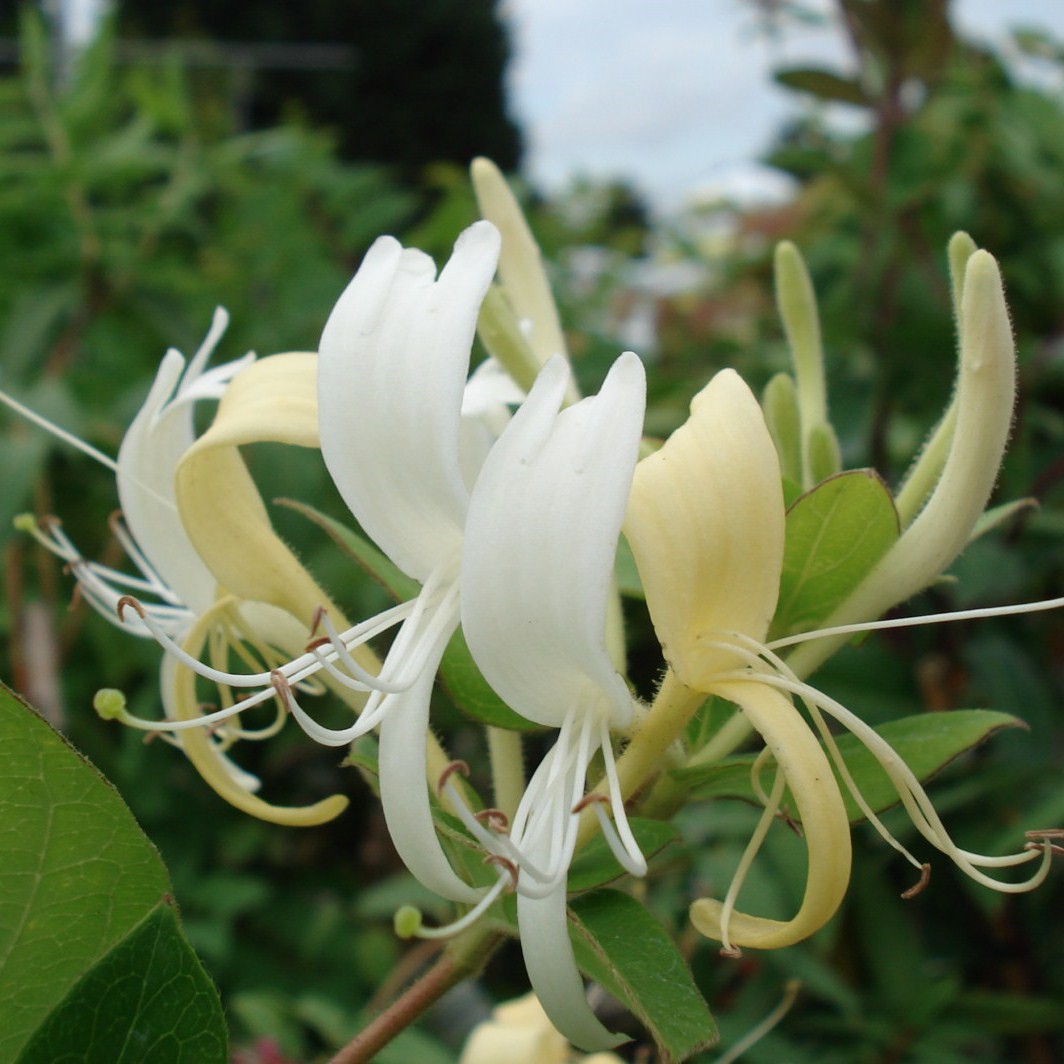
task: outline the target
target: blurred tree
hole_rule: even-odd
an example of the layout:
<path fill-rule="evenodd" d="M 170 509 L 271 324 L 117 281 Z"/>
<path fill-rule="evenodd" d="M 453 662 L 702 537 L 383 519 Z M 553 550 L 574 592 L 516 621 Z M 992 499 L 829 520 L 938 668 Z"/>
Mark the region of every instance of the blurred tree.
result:
<path fill-rule="evenodd" d="M 509 51 L 505 28 L 499 19 L 496 0 L 392 0 L 388 4 L 359 0 L 339 5 L 327 0 L 308 0 L 296 6 L 279 0 L 257 2 L 252 20 L 241 6 L 189 0 L 162 5 L 141 0 L 119 0 L 117 15 L 119 36 L 210 38 L 225 41 L 350 45 L 349 58 L 314 69 L 315 57 L 308 53 L 305 66 L 253 70 L 253 83 L 247 87 L 247 117 L 253 127 L 270 126 L 294 112 L 304 114 L 311 123 L 333 127 L 342 157 L 392 163 L 415 169 L 439 160 L 466 164 L 478 153 L 490 156 L 506 169 L 515 169 L 521 153 L 520 133 L 506 112 L 503 75 Z"/>

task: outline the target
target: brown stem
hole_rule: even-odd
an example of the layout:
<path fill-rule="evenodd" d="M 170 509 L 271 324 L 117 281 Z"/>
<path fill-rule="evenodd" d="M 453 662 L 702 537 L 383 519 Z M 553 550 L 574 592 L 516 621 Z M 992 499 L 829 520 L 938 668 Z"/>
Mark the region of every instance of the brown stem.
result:
<path fill-rule="evenodd" d="M 361 1064 L 372 1059 L 383 1047 L 414 1022 L 449 990 L 475 973 L 504 939 L 502 935 L 473 928 L 468 937 L 462 936 L 452 942 L 435 963 L 396 1000 L 373 1020 L 331 1059 L 330 1064 Z"/>

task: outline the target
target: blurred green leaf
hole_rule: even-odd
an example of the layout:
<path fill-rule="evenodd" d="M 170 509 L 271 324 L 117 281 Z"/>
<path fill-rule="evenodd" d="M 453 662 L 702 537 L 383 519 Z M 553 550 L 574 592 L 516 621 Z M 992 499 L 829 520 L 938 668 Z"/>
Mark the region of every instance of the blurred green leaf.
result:
<path fill-rule="evenodd" d="M 869 104 L 868 97 L 857 80 L 820 69 L 808 68 L 790 68 L 776 71 L 773 76 L 778 83 L 786 87 L 815 96 L 819 99 L 829 102 L 838 102 L 862 106 Z"/>

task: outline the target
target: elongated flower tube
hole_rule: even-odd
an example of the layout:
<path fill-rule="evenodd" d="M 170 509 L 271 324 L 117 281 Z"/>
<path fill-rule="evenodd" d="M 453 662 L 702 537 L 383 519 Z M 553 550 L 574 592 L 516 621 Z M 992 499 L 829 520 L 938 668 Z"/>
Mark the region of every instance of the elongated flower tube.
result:
<path fill-rule="evenodd" d="M 589 763 L 601 751 L 610 785 L 609 802 L 615 829 L 596 802 L 604 832 L 624 866 L 639 875 L 647 865 L 629 829 L 614 768 L 610 731 L 628 729 L 633 717 L 633 698 L 606 651 L 606 621 L 617 542 L 640 440 L 645 394 L 644 368 L 634 353 L 619 357 L 598 394 L 561 410 L 570 377 L 563 358 L 551 359 L 486 460 L 471 499 L 462 554 L 462 624 L 470 649 L 486 679 L 513 709 L 530 720 L 559 730 L 556 743 L 536 770 L 518 806 L 504 854 L 518 866 L 518 912 L 524 956 L 532 985 L 558 1030 L 583 1050 L 605 1048 L 623 1041 L 606 1030 L 588 1008 L 568 937 L 565 906 L 567 871 L 574 852 Z"/>
<path fill-rule="evenodd" d="M 778 768 L 770 794 L 761 793 L 766 810 L 723 902 L 710 898 L 694 902 L 690 918 L 702 932 L 721 941 L 729 952 L 738 947 L 774 948 L 793 944 L 817 930 L 836 910 L 847 888 L 851 856 L 848 819 L 831 764 L 875 829 L 926 876 L 928 869 L 891 835 L 865 802 L 845 766 L 825 718 L 830 717 L 853 733 L 883 766 L 919 833 L 975 880 L 1003 891 L 1029 890 L 1046 876 L 1052 848 L 1045 839 L 1008 856 L 988 857 L 964 851 L 953 842 L 919 782 L 889 744 L 850 711 L 800 679 L 763 641 L 775 606 L 783 549 L 783 508 L 776 455 L 756 401 L 734 372 L 719 373 L 692 403 L 691 417 L 659 450 L 637 466 L 625 529 L 641 574 L 650 612 L 675 681 L 698 693 L 718 695 L 735 703 L 764 741 Z M 742 881 L 782 800 L 785 785 L 791 791 L 809 852 L 805 896 L 797 914 L 786 922 L 741 913 L 734 908 Z M 1017 866 L 1043 857 L 1031 878 L 1019 883 L 991 878 L 980 869 Z M 814 723 L 811 729 L 791 700 L 798 696 Z"/>

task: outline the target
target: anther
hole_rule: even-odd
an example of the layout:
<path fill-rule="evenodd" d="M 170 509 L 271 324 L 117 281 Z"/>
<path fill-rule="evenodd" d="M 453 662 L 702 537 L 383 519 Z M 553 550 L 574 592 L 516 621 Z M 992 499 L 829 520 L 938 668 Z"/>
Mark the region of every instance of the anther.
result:
<path fill-rule="evenodd" d="M 272 670 L 270 675 L 271 677 L 271 683 L 280 700 L 282 705 L 287 712 L 291 712 L 291 689 L 287 677 L 279 670 Z"/>
<path fill-rule="evenodd" d="M 1056 856 L 1064 856 L 1064 847 L 1052 841 L 1056 839 L 1064 839 L 1064 829 L 1046 829 L 1042 830 L 1032 830 L 1025 832 L 1025 837 L 1029 840 L 1025 845 L 1026 850 L 1047 850 Z"/>
<path fill-rule="evenodd" d="M 315 608 L 312 615 L 310 629 L 310 635 L 313 636 L 317 631 L 327 611 L 324 606 L 320 605 Z M 314 646 L 329 642 L 328 638 L 323 638 L 312 643 L 308 643 L 307 649 L 310 650 Z"/>
<path fill-rule="evenodd" d="M 512 861 L 504 856 L 495 854 L 489 854 L 484 858 L 484 863 L 495 865 L 504 869 L 508 874 L 510 878 L 510 884 L 507 889 L 511 892 L 515 890 L 517 884 L 519 872 L 517 865 Z"/>
<path fill-rule="evenodd" d="M 331 640 L 326 636 L 319 636 L 308 641 L 305 646 L 305 652 L 311 652 L 324 646 L 331 644 Z"/>
<path fill-rule="evenodd" d="M 902 892 L 900 896 L 902 899 L 909 900 L 921 893 L 926 889 L 930 881 L 931 867 L 930 863 L 925 862 L 921 866 L 920 878 L 916 884 Z"/>
<path fill-rule="evenodd" d="M 141 619 L 146 619 L 146 611 L 139 601 L 135 597 L 128 595 L 124 595 L 118 599 L 115 607 L 119 620 L 125 622 L 124 612 L 127 607 L 133 609 Z"/>
<path fill-rule="evenodd" d="M 474 819 L 487 825 L 492 830 L 498 832 L 505 832 L 509 826 L 509 821 L 507 816 L 502 810 L 495 808 L 486 808 L 474 814 Z"/>
<path fill-rule="evenodd" d="M 107 523 L 113 534 L 117 534 L 116 527 L 125 520 L 121 509 L 114 509 L 109 515 L 107 519 Z"/>
<path fill-rule="evenodd" d="M 597 792 L 590 792 L 577 802 L 572 808 L 571 812 L 574 816 L 593 804 L 598 803 L 610 804 L 610 800 L 607 795 Z"/>
<path fill-rule="evenodd" d="M 437 786 L 437 795 L 442 796 L 443 791 L 451 776 L 458 772 L 460 774 L 467 779 L 471 773 L 468 765 L 465 761 L 459 760 L 455 760 L 448 764 L 441 774 Z"/>
<path fill-rule="evenodd" d="M 742 957 L 742 951 L 739 947 L 733 946 L 726 947 L 722 947 L 719 951 L 719 956 L 731 959 L 738 959 Z"/>

